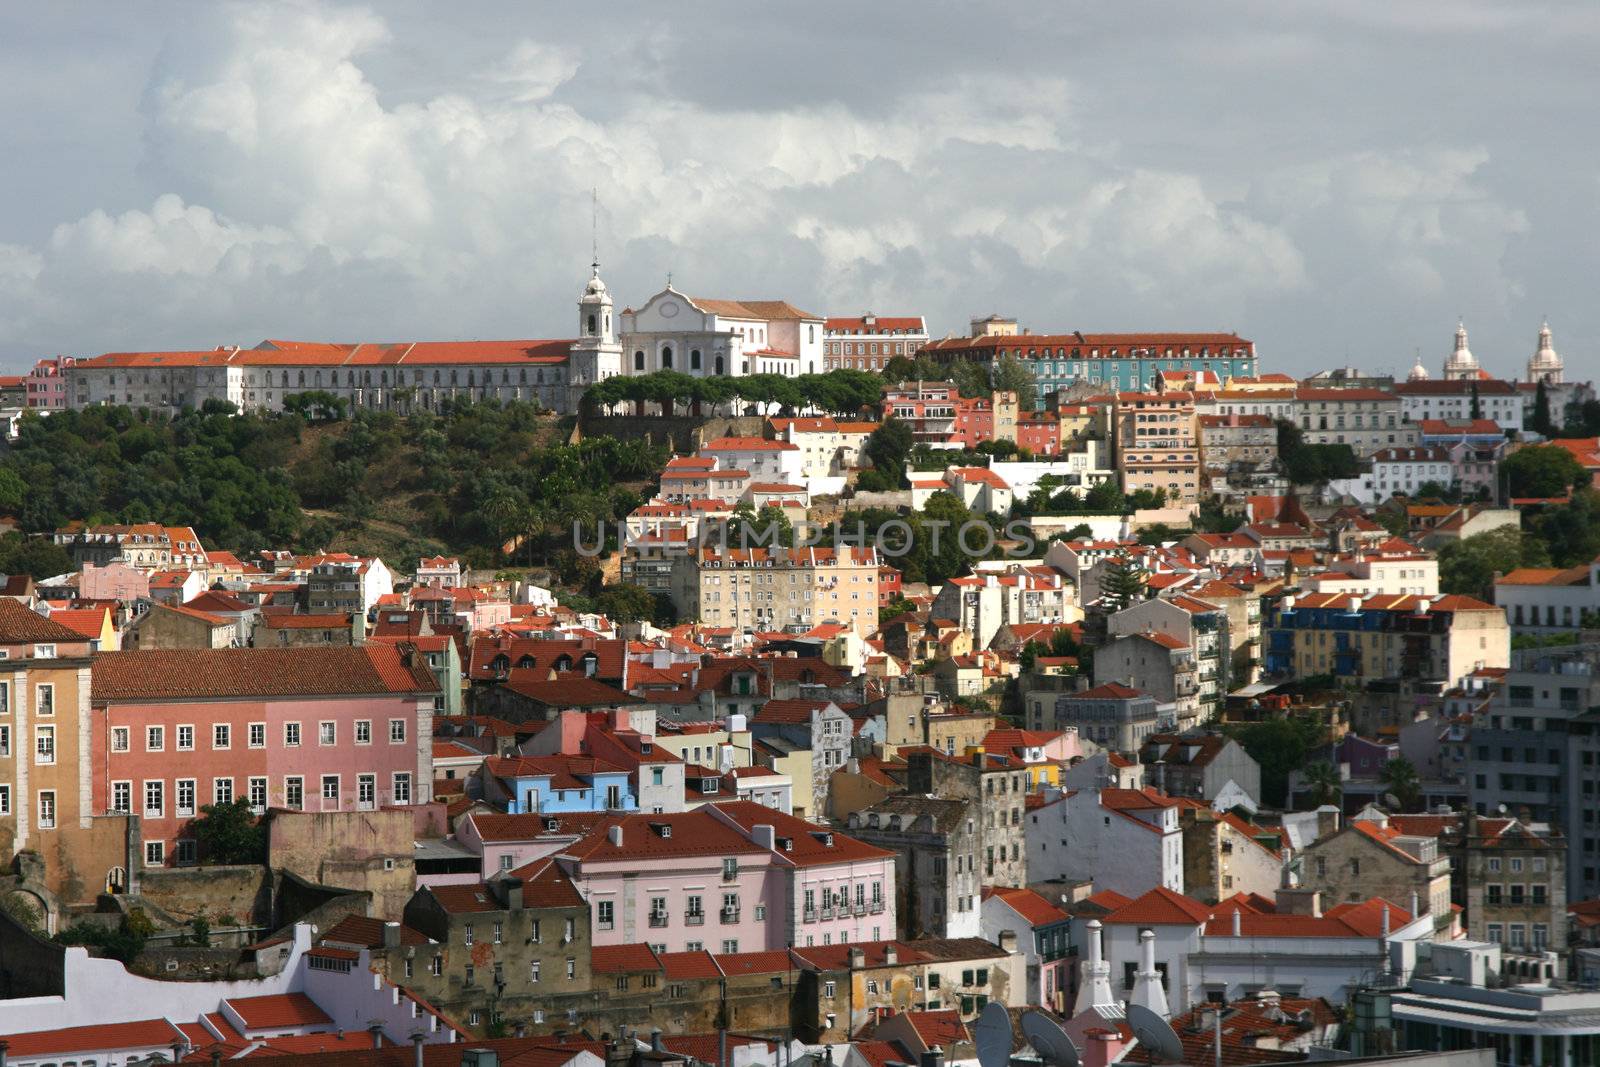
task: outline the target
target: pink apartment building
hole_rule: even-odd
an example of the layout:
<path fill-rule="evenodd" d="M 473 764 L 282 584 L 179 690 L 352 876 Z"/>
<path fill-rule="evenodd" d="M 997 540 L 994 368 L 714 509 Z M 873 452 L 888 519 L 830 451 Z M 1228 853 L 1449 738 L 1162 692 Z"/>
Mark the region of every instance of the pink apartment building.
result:
<path fill-rule="evenodd" d="M 141 814 L 146 866 L 196 861 L 194 841 L 184 834 L 190 821 L 204 805 L 244 798 L 259 812 L 271 807 L 310 811 L 359 811 L 426 800 L 432 777 L 432 715 L 438 684 L 424 661 L 388 645 L 116 652 L 99 655 L 93 664 L 91 733 L 93 809 L 98 812 L 129 811 Z"/>
<path fill-rule="evenodd" d="M 73 357 L 60 356 L 53 359 L 38 360 L 31 372 L 22 378 L 26 405 L 29 409 L 51 411 L 64 409 L 67 405 L 66 372 L 75 362 Z"/>
<path fill-rule="evenodd" d="M 873 929 L 894 933 L 894 855 L 846 836 L 750 802 L 733 802 L 684 813 L 614 816 L 557 856 L 592 909 L 594 945 L 648 943 L 658 952 L 700 951 L 732 953 L 871 940 Z"/>

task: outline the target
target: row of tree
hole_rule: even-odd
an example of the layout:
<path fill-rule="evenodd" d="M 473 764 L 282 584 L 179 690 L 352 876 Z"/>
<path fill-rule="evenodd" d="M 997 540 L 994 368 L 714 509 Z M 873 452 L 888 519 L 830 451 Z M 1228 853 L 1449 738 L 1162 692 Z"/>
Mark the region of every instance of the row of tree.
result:
<path fill-rule="evenodd" d="M 875 411 L 882 403 L 884 378 L 870 372 L 842 369 L 823 373 L 792 376 L 765 373 L 738 377 L 719 376 L 701 377 L 669 369 L 638 376 L 618 375 L 593 384 L 584 394 L 584 405 L 591 411 L 627 402 L 647 402 L 657 404 L 670 415 L 681 405 L 699 409 L 730 406 L 737 410 L 753 404 L 788 415 L 801 410 L 858 418 Z"/>

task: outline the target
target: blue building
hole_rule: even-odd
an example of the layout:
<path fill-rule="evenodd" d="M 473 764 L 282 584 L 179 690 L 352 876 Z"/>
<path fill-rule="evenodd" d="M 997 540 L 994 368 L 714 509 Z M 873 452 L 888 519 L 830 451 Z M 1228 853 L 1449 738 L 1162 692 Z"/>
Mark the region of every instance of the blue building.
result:
<path fill-rule="evenodd" d="M 1077 332 L 1053 335 L 1016 334 L 942 339 L 928 343 L 920 352 L 942 362 L 963 359 L 991 364 L 1007 356 L 1017 359 L 1032 372 L 1038 384 L 1037 393 L 1040 400 L 1076 382 L 1089 382 L 1110 391 L 1153 389 L 1160 374 L 1169 371 L 1211 371 L 1221 379 L 1258 376 L 1254 343 L 1235 334 L 1209 333 L 1135 334 L 1086 334 Z"/>
<path fill-rule="evenodd" d="M 588 756 L 550 755 L 486 759 L 484 766 L 484 794 L 487 799 L 504 802 L 508 814 L 638 811 L 638 804 L 627 770 Z"/>

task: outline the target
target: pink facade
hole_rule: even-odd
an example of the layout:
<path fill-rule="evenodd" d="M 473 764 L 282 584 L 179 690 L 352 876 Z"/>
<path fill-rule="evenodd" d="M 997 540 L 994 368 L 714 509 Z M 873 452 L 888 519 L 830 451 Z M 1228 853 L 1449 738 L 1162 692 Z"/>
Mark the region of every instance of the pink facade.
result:
<path fill-rule="evenodd" d="M 245 797 L 255 808 L 280 807 L 311 811 L 351 811 L 414 803 L 429 798 L 419 785 L 431 783 L 432 698 L 407 693 L 311 698 L 231 699 L 215 698 L 95 704 L 93 726 L 93 810 L 102 813 L 125 808 L 141 815 L 147 866 L 191 861 L 193 842 L 183 837 L 188 823 L 203 805 Z"/>
<path fill-rule="evenodd" d="M 37 361 L 32 371 L 23 378 L 26 406 L 30 409 L 50 411 L 64 409 L 67 405 L 66 370 L 76 362 L 72 357 L 58 357 L 54 359 L 44 359 Z"/>
<path fill-rule="evenodd" d="M 126 604 L 150 596 L 150 585 L 148 575 L 134 568 L 118 562 L 112 562 L 102 566 L 86 562 L 81 569 L 79 584 L 79 598 L 87 600 L 115 600 Z"/>

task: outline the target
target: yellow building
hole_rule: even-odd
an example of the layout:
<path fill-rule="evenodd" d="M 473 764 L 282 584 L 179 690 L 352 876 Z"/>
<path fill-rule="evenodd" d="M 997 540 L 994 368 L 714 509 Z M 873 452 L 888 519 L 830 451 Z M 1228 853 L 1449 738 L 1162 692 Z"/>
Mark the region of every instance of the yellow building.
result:
<path fill-rule="evenodd" d="M 838 622 L 864 638 L 878 628 L 879 560 L 873 548 L 704 548 L 673 561 L 673 599 L 681 617 L 698 619 L 701 625 L 756 632 L 811 628 L 823 623 Z"/>
<path fill-rule="evenodd" d="M 1466 596 L 1367 595 L 1315 593 L 1284 597 L 1265 620 L 1267 651 L 1264 675 L 1274 678 L 1332 675 L 1350 685 L 1377 679 L 1422 679 L 1453 685 L 1480 668 L 1509 667 L 1510 629 L 1503 609 Z"/>

